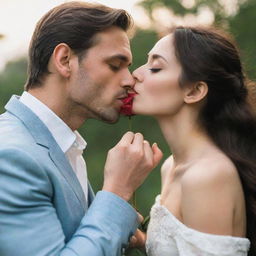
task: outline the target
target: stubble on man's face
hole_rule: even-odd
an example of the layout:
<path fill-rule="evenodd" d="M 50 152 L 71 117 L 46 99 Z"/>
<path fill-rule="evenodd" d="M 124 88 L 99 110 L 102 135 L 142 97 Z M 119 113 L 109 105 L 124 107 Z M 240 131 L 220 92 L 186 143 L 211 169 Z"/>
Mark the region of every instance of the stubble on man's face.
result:
<path fill-rule="evenodd" d="M 88 119 L 96 119 L 104 122 L 111 123 L 116 123 L 119 118 L 119 113 L 110 102 L 106 102 L 106 97 L 104 97 L 106 92 L 106 85 L 102 82 L 97 82 L 93 80 L 90 76 L 89 72 L 86 71 L 82 65 L 80 65 L 78 73 L 77 85 L 80 89 L 78 91 L 77 98 L 74 99 L 74 102 L 81 107 L 81 109 L 84 113 Z"/>

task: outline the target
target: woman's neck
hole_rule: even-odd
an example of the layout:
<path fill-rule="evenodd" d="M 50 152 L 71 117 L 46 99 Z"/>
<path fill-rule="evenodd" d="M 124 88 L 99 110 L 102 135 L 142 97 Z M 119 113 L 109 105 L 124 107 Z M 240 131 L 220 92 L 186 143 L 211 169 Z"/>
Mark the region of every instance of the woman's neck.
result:
<path fill-rule="evenodd" d="M 175 165 L 180 165 L 187 164 L 197 159 L 203 155 L 208 148 L 212 148 L 214 144 L 212 141 L 203 129 L 199 127 L 197 119 L 190 113 L 183 113 L 183 115 L 178 115 L 176 116 L 159 118 L 157 119 L 164 136 L 166 140 L 173 155 Z"/>

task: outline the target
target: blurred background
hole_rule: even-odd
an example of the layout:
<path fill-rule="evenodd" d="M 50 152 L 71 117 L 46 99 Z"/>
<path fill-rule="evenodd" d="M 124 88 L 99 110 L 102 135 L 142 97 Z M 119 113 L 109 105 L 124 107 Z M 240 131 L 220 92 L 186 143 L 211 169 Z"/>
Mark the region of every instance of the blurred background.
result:
<path fill-rule="evenodd" d="M 247 76 L 252 80 L 256 80 L 256 0 L 137 0 L 104 0 L 100 1 L 93 1 L 113 7 L 126 9 L 133 16 L 135 23 L 131 33 L 131 44 L 134 60 L 131 71 L 146 62 L 147 53 L 158 39 L 167 33 L 170 27 L 176 25 L 216 25 L 231 33 L 236 41 L 239 47 Z M 52 7 L 66 1 L 56 0 L 0 0 L 0 112 L 4 112 L 4 106 L 12 94 L 21 95 L 26 78 L 27 58 L 27 52 L 29 41 L 36 23 L 39 18 Z M 104 164 L 108 150 L 116 144 L 124 133 L 129 129 L 128 118 L 122 116 L 116 125 L 105 124 L 94 120 L 88 120 L 80 130 L 88 145 L 84 155 L 88 169 L 88 175 L 95 191 L 101 190 L 102 185 Z M 160 193 L 160 171 L 158 166 L 150 175 L 146 181 L 137 191 L 137 208 L 144 215 L 148 215 L 151 206 L 154 202 L 155 196 Z M 156 142 L 164 153 L 164 158 L 168 157 L 170 152 L 155 121 L 150 117 L 135 116 L 131 118 L 133 132 L 142 132 L 151 143 Z"/>

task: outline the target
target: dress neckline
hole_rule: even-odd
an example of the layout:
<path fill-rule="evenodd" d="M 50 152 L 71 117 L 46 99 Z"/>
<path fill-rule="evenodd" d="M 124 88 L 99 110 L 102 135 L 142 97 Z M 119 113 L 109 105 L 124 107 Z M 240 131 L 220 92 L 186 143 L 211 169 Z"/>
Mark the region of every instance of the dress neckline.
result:
<path fill-rule="evenodd" d="M 242 237 L 238 237 L 227 235 L 220 235 L 207 233 L 196 230 L 189 227 L 184 224 L 165 206 L 161 204 L 161 194 L 160 194 L 156 196 L 155 205 L 152 207 L 157 207 L 162 209 L 168 217 L 169 215 L 171 219 L 172 219 L 174 223 L 180 227 L 184 231 L 187 233 L 193 233 L 202 236 L 210 238 L 219 239 L 227 238 L 230 240 L 232 240 L 238 242 L 246 243 L 250 244 L 250 242 L 248 238 Z"/>

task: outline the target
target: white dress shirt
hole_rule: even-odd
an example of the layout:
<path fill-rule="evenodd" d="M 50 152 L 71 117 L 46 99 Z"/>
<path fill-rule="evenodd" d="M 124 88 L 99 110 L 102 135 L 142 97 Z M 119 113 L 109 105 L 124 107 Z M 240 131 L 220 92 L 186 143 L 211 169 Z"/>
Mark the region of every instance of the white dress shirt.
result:
<path fill-rule="evenodd" d="M 49 130 L 57 143 L 65 155 L 73 169 L 80 183 L 85 196 L 87 202 L 88 189 L 87 178 L 87 171 L 86 164 L 83 158 L 82 154 L 87 144 L 80 134 L 76 131 L 73 132 L 62 119 L 59 118 L 55 113 L 39 100 L 33 96 L 29 93 L 25 91 L 20 97 L 20 101 L 34 112 L 41 120 L 46 126 Z"/>

